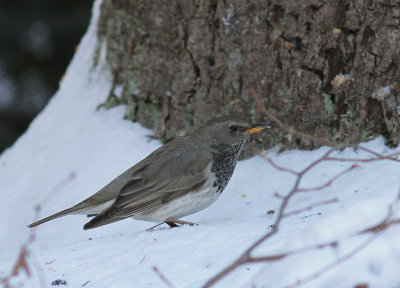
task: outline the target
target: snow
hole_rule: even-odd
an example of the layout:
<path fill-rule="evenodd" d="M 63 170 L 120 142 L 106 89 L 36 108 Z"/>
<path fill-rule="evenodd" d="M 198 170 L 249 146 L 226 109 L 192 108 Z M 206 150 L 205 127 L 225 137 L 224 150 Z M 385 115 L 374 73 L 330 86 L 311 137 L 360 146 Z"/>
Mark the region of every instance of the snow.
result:
<path fill-rule="evenodd" d="M 226 190 L 213 206 L 183 219 L 198 223 L 198 226 L 170 229 L 165 225 L 146 233 L 153 223 L 129 219 L 84 232 L 82 226 L 89 220 L 83 216 L 69 216 L 46 223 L 35 229 L 35 240 L 29 247 L 28 264 L 32 273 L 30 278 L 23 274 L 13 279 L 12 285 L 28 287 L 51 287 L 51 283 L 58 279 L 66 281 L 68 287 L 107 287 L 167 287 L 154 270 L 154 266 L 176 287 L 199 287 L 233 261 L 254 242 L 271 229 L 281 201 L 275 194 L 286 195 L 294 185 L 295 176 L 275 169 L 260 155 L 240 162 Z M 26 226 L 34 220 L 36 203 L 41 205 L 40 217 L 46 216 L 71 206 L 91 195 L 125 170 L 161 145 L 158 141 L 150 140 L 153 132 L 129 121 L 123 120 L 124 108 L 118 107 L 108 110 L 97 108 L 107 97 L 112 78 L 103 62 L 92 70 L 92 54 L 95 48 L 96 23 L 99 12 L 100 1 L 95 1 L 91 24 L 55 96 L 18 141 L 0 156 L 0 218 L 4 223 L 0 232 L 0 278 L 9 274 L 16 260 L 21 246 L 27 239 L 30 231 Z M 354 235 L 358 232 L 383 220 L 400 187 L 399 164 L 388 160 L 360 164 L 324 190 L 296 194 L 289 204 L 286 212 L 295 211 L 322 201 L 337 199 L 328 204 L 284 218 L 278 233 L 255 250 L 254 256 L 273 255 L 340 239 L 339 245 L 297 254 L 278 261 L 261 264 L 243 265 L 218 283 L 215 287 L 286 287 L 306 278 L 320 269 L 343 256 L 369 238 L 372 234 Z M 400 283 L 398 268 L 400 264 L 400 227 L 393 225 L 357 254 L 328 272 L 301 287 L 353 287 L 358 284 L 367 284 L 371 287 L 398 287 Z M 279 165 L 299 171 L 323 155 L 329 148 L 323 147 L 315 151 L 289 151 L 279 154 L 275 148 L 265 153 Z M 309 172 L 300 184 L 303 188 L 319 186 L 353 164 L 348 162 L 325 162 Z M 363 146 L 386 155 L 400 150 L 386 148 L 383 137 L 379 137 Z M 347 149 L 336 153 L 336 157 L 359 158 L 370 156 L 365 152 Z"/>

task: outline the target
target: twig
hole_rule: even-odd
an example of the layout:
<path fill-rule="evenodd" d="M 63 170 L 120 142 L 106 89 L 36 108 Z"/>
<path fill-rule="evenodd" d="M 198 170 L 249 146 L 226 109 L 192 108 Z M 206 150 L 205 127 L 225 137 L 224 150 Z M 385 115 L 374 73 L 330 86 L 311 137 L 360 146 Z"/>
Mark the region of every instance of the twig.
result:
<path fill-rule="evenodd" d="M 157 267 L 153 266 L 152 270 L 157 274 L 161 281 L 165 283 L 167 287 L 174 288 L 173 284 L 161 273 Z"/>
<path fill-rule="evenodd" d="M 35 231 L 33 228 L 29 233 L 28 237 L 24 244 L 21 246 L 19 254 L 10 274 L 4 278 L 0 279 L 0 283 L 1 283 L 7 288 L 11 287 L 10 284 L 11 279 L 16 277 L 23 271 L 29 277 L 31 277 L 31 272 L 28 265 L 27 260 L 29 252 L 28 253 L 28 248 L 31 243 L 35 240 Z M 35 208 L 35 213 L 34 218 L 35 220 L 39 218 L 40 208 L 39 204 Z"/>
<path fill-rule="evenodd" d="M 297 137 L 305 139 L 327 146 L 334 147 L 338 146 L 338 144 L 328 140 L 318 137 L 313 136 L 309 134 L 298 131 L 292 128 L 283 122 L 271 112 L 267 109 L 265 108 L 264 103 L 263 103 L 258 95 L 253 88 L 250 88 L 250 90 L 259 107 L 262 111 L 265 114 L 276 123 L 284 130 L 289 134 Z"/>
<path fill-rule="evenodd" d="M 284 167 L 280 166 L 277 164 L 270 158 L 266 155 L 264 154 L 260 154 L 258 150 L 256 148 L 252 149 L 260 156 L 265 160 L 267 161 L 276 169 L 283 172 L 287 172 L 295 175 L 299 174 L 297 172 L 291 169 Z"/>
<path fill-rule="evenodd" d="M 339 199 L 337 198 L 333 198 L 333 199 L 322 201 L 315 203 L 303 208 L 286 213 L 283 217 L 287 217 L 300 214 L 306 211 L 309 211 L 317 207 L 334 203 L 338 203 L 339 201 Z"/>
<path fill-rule="evenodd" d="M 377 238 L 378 234 L 373 234 L 365 241 L 360 245 L 353 249 L 349 252 L 335 261 L 327 265 L 320 269 L 316 272 L 302 279 L 298 279 L 295 283 L 287 286 L 284 288 L 295 288 L 316 279 L 339 265 L 344 262 L 348 260 L 357 254 L 362 250 L 368 246 L 370 244 Z"/>
<path fill-rule="evenodd" d="M 378 225 L 374 225 L 355 234 L 356 235 L 364 234 L 369 233 L 373 234 L 365 241 L 338 259 L 315 272 L 308 276 L 302 279 L 297 280 L 294 284 L 286 286 L 285 288 L 295 288 L 316 279 L 322 275 L 328 272 L 342 263 L 348 260 L 353 257 L 369 245 L 381 234 L 389 227 L 396 224 L 400 224 L 400 219 L 391 219 L 395 216 L 394 209 L 395 207 L 399 208 L 400 198 L 400 188 L 396 196 L 396 197 L 388 207 L 388 211 L 384 219 Z"/>
<path fill-rule="evenodd" d="M 301 188 L 297 189 L 297 192 L 303 192 L 318 191 L 326 188 L 332 185 L 332 183 L 347 173 L 356 168 L 360 166 L 356 164 L 353 164 L 353 165 L 339 173 L 323 184 L 322 185 L 311 188 Z"/>
<path fill-rule="evenodd" d="M 52 189 L 46 194 L 44 198 L 47 201 L 54 195 L 60 191 L 70 182 L 76 178 L 77 177 L 77 173 L 74 171 L 72 171 L 72 172 L 60 182 Z M 43 205 L 40 204 L 41 208 Z"/>
<path fill-rule="evenodd" d="M 29 246 L 33 243 L 35 239 L 35 235 L 36 227 L 32 227 L 29 231 L 28 237 L 24 244 L 21 246 L 19 254 L 17 259 L 10 274 L 7 276 L 0 279 L 0 284 L 3 284 L 5 288 L 11 288 L 10 283 L 11 279 L 17 277 L 21 271 L 24 271 L 28 277 L 31 277 L 31 271 L 28 264 L 28 256 L 32 257 L 32 259 L 36 259 L 32 253 L 32 252 L 28 250 Z M 60 190 L 71 181 L 76 178 L 76 172 L 72 172 L 59 183 L 50 191 L 46 194 L 45 199 L 47 200 L 53 195 Z M 41 287 L 46 287 L 45 277 L 40 273 L 39 265 L 37 260 L 34 266 L 38 272 Z M 35 205 L 35 213 L 33 218 L 33 222 L 36 222 L 39 218 L 40 213 L 41 209 L 41 204 Z"/>

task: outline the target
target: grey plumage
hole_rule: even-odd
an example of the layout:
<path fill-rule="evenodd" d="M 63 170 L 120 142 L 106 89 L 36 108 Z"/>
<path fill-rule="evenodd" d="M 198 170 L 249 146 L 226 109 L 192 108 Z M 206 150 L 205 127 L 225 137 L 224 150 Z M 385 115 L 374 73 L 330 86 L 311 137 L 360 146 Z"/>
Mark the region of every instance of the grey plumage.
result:
<path fill-rule="evenodd" d="M 130 217 L 141 220 L 157 222 L 163 222 L 169 219 L 177 219 L 196 212 L 212 204 L 225 188 L 234 171 L 240 153 L 250 134 L 265 129 L 267 125 L 254 125 L 237 117 L 222 117 L 210 121 L 201 128 L 185 136 L 174 140 L 157 149 L 143 160 L 126 171 L 92 196 L 72 207 L 31 224 L 27 227 L 33 227 L 48 221 L 70 214 L 96 214 L 94 218 L 84 226 L 84 230 L 94 228 Z"/>

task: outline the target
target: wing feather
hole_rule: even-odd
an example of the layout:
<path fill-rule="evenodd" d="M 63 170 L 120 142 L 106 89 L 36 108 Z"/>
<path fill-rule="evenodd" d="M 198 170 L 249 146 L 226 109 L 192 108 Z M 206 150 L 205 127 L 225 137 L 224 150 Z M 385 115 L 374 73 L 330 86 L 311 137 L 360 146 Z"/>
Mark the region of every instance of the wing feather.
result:
<path fill-rule="evenodd" d="M 121 188 L 120 193 L 113 205 L 109 208 L 94 218 L 84 226 L 85 230 L 97 227 L 150 211 L 158 208 L 162 205 L 180 197 L 191 191 L 196 191 L 207 181 L 205 173 L 206 168 L 210 167 L 212 159 L 211 153 L 200 149 L 195 150 L 191 149 L 183 149 L 178 145 L 178 150 L 167 153 L 170 157 L 161 161 L 154 161 L 155 159 L 148 159 L 149 161 L 153 160 L 153 163 L 146 164 L 146 169 L 142 169 L 137 173 L 133 173 L 131 179 Z"/>

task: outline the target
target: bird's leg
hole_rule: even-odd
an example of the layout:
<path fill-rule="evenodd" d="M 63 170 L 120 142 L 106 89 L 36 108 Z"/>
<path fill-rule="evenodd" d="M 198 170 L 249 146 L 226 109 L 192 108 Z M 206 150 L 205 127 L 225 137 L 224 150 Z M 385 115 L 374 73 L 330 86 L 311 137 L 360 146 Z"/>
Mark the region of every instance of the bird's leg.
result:
<path fill-rule="evenodd" d="M 177 219 L 173 218 L 168 218 L 162 223 L 160 223 L 146 230 L 148 232 L 152 231 L 155 228 L 165 223 L 165 224 L 169 225 L 170 228 L 178 227 L 179 226 L 178 224 L 182 225 L 186 225 L 184 224 L 191 226 L 197 225 L 197 224 L 190 222 Z"/>
<path fill-rule="evenodd" d="M 179 226 L 177 224 L 183 225 L 187 224 L 185 225 L 193 226 L 196 224 L 191 222 L 190 222 L 177 219 L 173 218 L 169 218 L 165 220 L 164 223 L 168 224 L 171 228 Z"/>
<path fill-rule="evenodd" d="M 163 222 L 165 223 L 171 228 L 178 227 L 178 225 L 172 222 Z"/>
<path fill-rule="evenodd" d="M 160 223 L 156 225 L 151 227 L 152 228 L 150 228 L 145 231 L 149 232 L 153 230 L 155 228 L 163 224 L 164 223 Z"/>

